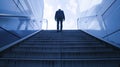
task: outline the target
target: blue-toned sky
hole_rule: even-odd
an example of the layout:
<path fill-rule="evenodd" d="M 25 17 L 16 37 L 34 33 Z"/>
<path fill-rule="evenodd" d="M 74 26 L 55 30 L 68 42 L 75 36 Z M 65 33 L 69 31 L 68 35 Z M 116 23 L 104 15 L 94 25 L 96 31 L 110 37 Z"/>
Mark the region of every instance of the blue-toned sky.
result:
<path fill-rule="evenodd" d="M 64 11 L 66 20 L 65 21 L 63 27 L 65 29 L 76 29 L 76 25 L 77 15 L 76 17 L 77 13 L 76 15 L 77 11 L 76 13 L 77 9 L 77 0 L 44 0 L 45 5 L 44 6 L 45 10 L 44 8 L 44 18 L 47 19 L 48 19 L 48 29 L 56 29 L 56 21 L 54 19 L 55 14 L 56 10 L 58 10 L 60 8 Z"/>
<path fill-rule="evenodd" d="M 55 14 L 56 10 L 60 9 L 59 8 L 63 10 L 64 11 L 66 20 L 65 21 L 63 27 L 63 29 L 77 29 L 77 18 L 78 18 L 80 14 L 78 13 L 81 13 L 91 9 L 93 7 L 100 3 L 102 0 L 44 0 L 44 18 L 48 20 L 48 29 L 56 29 L 56 21 L 54 19 Z"/>

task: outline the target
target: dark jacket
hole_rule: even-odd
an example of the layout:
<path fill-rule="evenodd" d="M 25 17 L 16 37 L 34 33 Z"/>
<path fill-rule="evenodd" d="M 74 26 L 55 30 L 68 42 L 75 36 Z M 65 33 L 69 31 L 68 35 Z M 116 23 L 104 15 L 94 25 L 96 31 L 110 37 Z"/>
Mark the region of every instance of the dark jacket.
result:
<path fill-rule="evenodd" d="M 55 17 L 56 22 L 58 20 L 63 20 L 61 21 L 65 20 L 64 12 L 60 9 L 57 11 L 56 10 Z"/>

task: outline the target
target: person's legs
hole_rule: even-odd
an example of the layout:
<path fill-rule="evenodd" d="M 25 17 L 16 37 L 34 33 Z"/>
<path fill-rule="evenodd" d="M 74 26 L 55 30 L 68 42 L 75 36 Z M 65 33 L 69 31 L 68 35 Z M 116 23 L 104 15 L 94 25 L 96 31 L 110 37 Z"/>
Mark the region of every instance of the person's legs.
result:
<path fill-rule="evenodd" d="M 63 25 L 63 21 L 61 19 L 60 24 L 60 31 L 62 31 Z"/>
<path fill-rule="evenodd" d="M 57 20 L 57 31 L 59 31 L 59 20 Z"/>

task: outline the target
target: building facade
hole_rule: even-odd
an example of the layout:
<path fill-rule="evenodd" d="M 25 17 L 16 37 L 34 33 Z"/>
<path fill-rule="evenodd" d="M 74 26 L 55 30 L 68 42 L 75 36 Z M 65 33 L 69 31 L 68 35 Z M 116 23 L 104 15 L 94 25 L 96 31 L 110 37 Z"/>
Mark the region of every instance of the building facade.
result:
<path fill-rule="evenodd" d="M 42 0 L 0 0 L 0 47 L 5 46 L 3 45 L 9 44 L 26 36 L 38 30 L 41 30 L 42 26 L 40 25 L 42 25 L 43 13 L 44 5 L 44 1 Z"/>
<path fill-rule="evenodd" d="M 110 43 L 118 47 L 120 47 L 120 39 L 119 41 L 120 37 L 120 18 L 119 20 L 120 14 L 120 0 L 88 0 L 89 2 L 87 3 L 90 3 L 86 5 L 82 5 L 87 7 L 86 9 L 82 9 L 82 6 L 79 6 L 79 12 L 78 10 L 79 14 L 78 23 L 78 28 L 81 29 L 86 32 L 100 39 Z M 79 3 L 82 3 L 80 0 Z"/>

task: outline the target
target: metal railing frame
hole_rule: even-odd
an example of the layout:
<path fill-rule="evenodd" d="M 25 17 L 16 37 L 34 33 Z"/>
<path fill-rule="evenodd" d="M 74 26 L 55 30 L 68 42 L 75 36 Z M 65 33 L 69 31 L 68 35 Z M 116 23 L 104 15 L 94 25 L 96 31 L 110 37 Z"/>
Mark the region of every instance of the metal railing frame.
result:
<path fill-rule="evenodd" d="M 0 17 L 15 17 L 19 18 L 19 17 L 28 19 L 28 16 L 18 16 L 10 14 L 0 14 Z M 15 36 L 16 37 L 21 38 L 21 37 L 7 30 L 2 27 L 0 27 L 0 29 L 1 29 Z"/>

